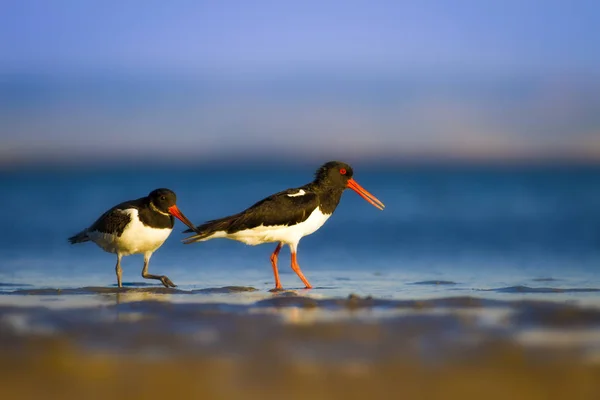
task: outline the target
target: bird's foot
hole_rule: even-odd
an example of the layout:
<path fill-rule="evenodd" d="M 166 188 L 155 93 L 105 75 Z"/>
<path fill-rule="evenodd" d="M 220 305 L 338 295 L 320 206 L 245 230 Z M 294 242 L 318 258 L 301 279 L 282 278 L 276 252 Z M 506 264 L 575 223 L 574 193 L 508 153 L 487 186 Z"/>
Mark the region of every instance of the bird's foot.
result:
<path fill-rule="evenodd" d="M 168 288 L 173 288 L 177 287 L 168 277 L 163 275 L 163 276 L 160 277 L 160 279 L 163 285 Z"/>
<path fill-rule="evenodd" d="M 284 291 L 283 287 L 281 286 L 279 286 L 269 290 L 269 292 L 275 293 Z"/>

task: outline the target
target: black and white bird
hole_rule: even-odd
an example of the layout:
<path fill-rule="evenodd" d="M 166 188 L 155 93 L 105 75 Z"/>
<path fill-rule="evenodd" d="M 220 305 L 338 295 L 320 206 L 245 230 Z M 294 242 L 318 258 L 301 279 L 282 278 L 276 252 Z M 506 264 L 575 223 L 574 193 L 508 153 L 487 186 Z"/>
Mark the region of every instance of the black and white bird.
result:
<path fill-rule="evenodd" d="M 113 207 L 106 212 L 89 227 L 68 239 L 73 244 L 91 241 L 95 243 L 104 250 L 117 255 L 116 271 L 118 287 L 122 287 L 122 269 L 120 263 L 123 256 L 142 253 L 145 258 L 141 277 L 160 280 L 165 287 L 177 287 L 168 277 L 163 275 L 155 275 L 148 273 L 148 264 L 153 253 L 163 244 L 170 234 L 174 226 L 174 216 L 180 220 L 189 227 L 194 229 L 193 224 L 181 213 L 176 204 L 176 195 L 172 190 L 162 188 L 154 190 L 145 197 L 124 202 Z"/>
<path fill-rule="evenodd" d="M 255 245 L 272 242 L 279 242 L 271 256 L 271 260 L 275 281 L 275 289 L 282 289 L 277 266 L 278 255 L 283 245 L 288 244 L 291 252 L 291 267 L 308 289 L 312 287 L 301 271 L 296 256 L 298 244 L 302 237 L 311 234 L 320 228 L 334 212 L 345 189 L 352 189 L 371 204 L 383 211 L 384 205 L 378 199 L 363 188 L 353 178 L 353 169 L 346 163 L 331 160 L 316 171 L 315 180 L 301 187 L 286 190 L 270 196 L 237 214 L 210 221 L 184 232 L 195 230 L 196 234 L 183 240 L 186 244 L 220 238 L 225 238 L 239 241 L 249 245 Z"/>

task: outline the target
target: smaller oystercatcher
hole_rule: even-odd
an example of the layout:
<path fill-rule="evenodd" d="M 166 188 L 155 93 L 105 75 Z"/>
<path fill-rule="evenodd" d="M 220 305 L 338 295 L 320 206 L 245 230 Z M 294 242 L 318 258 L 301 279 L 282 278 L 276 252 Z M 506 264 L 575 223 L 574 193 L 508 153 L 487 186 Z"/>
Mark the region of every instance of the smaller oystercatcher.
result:
<path fill-rule="evenodd" d="M 312 287 L 301 271 L 296 256 L 298 244 L 301 238 L 318 230 L 334 212 L 345 189 L 352 189 L 371 204 L 383 211 L 384 205 L 378 199 L 363 188 L 353 178 L 353 170 L 347 163 L 332 161 L 323 165 L 317 170 L 313 182 L 298 188 L 286 190 L 270 196 L 255 204 L 241 213 L 210 221 L 184 232 L 194 232 L 198 233 L 183 240 L 186 244 L 218 238 L 225 238 L 239 241 L 249 245 L 256 245 L 271 242 L 279 242 L 271 256 L 271 260 L 275 281 L 275 289 L 282 289 L 277 266 L 278 255 L 283 245 L 287 244 L 291 251 L 291 267 L 308 289 Z"/>
<path fill-rule="evenodd" d="M 73 244 L 91 241 L 95 243 L 105 251 L 117 254 L 116 272 L 118 287 L 122 287 L 122 269 L 120 264 L 122 256 L 144 253 L 144 262 L 142 276 L 147 279 L 159 279 L 165 287 L 177 287 L 167 276 L 148 274 L 148 267 L 149 261 L 153 253 L 163 244 L 170 234 L 174 226 L 174 217 L 176 217 L 189 227 L 194 229 L 193 224 L 181 213 L 176 204 L 176 195 L 172 190 L 162 188 L 154 190 L 145 197 L 124 202 L 115 206 L 106 212 L 88 228 L 68 239 Z"/>

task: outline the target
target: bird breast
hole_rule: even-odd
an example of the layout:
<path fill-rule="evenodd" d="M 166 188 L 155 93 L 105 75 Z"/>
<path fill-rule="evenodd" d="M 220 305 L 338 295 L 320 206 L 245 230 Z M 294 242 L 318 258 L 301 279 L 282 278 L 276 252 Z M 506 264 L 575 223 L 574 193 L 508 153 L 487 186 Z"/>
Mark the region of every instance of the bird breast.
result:
<path fill-rule="evenodd" d="M 144 225 L 138 217 L 138 210 L 134 209 L 130 209 L 121 211 L 130 215 L 130 222 L 128 223 L 120 236 L 115 233 L 106 233 L 95 231 L 87 234 L 95 243 L 108 252 L 126 255 L 149 252 L 153 252 L 161 246 L 166 240 L 172 231 L 170 228 L 154 228 Z"/>

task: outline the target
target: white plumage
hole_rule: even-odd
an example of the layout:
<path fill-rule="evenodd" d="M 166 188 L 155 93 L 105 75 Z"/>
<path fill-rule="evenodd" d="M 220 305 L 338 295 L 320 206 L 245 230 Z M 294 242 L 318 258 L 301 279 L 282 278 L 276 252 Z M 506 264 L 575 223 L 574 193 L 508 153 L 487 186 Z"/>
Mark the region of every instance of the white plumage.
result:
<path fill-rule="evenodd" d="M 289 226 L 284 225 L 270 226 L 261 225 L 255 228 L 243 230 L 232 233 L 228 233 L 224 231 L 219 231 L 198 241 L 204 241 L 217 238 L 225 238 L 242 242 L 249 245 L 256 245 L 271 242 L 281 242 L 289 245 L 294 251 L 301 238 L 314 232 L 320 228 L 332 214 L 325 214 L 317 207 L 306 220 L 297 224 Z"/>
<path fill-rule="evenodd" d="M 167 228 L 159 229 L 146 226 L 138 219 L 138 209 L 127 209 L 123 210 L 115 210 L 115 212 L 120 212 L 129 215 L 130 220 L 120 237 L 114 234 L 92 231 L 87 233 L 88 237 L 105 251 L 112 253 L 117 253 L 125 256 L 133 254 L 153 252 L 163 244 L 171 233 L 172 229 Z"/>
<path fill-rule="evenodd" d="M 296 197 L 303 196 L 307 193 L 302 189 L 300 189 L 297 193 L 291 194 L 286 195 L 289 197 Z"/>

